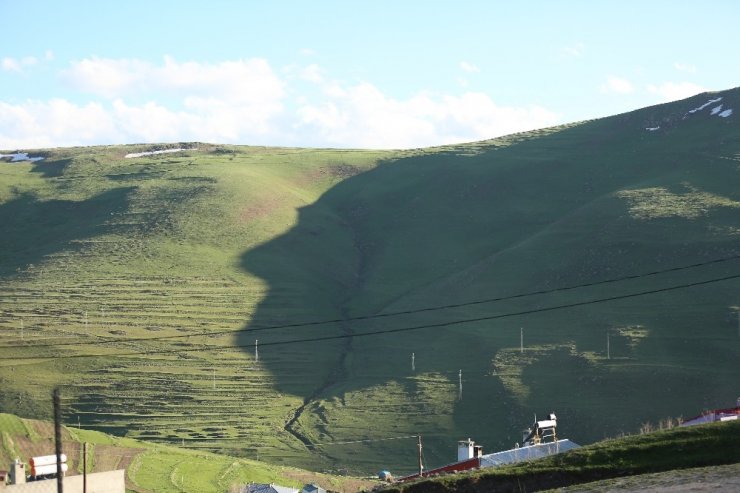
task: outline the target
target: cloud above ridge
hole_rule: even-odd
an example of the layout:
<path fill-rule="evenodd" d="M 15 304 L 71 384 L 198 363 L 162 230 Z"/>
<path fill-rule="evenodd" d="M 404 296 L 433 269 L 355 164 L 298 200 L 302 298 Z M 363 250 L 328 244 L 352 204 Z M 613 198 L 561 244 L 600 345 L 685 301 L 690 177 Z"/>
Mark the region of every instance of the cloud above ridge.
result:
<path fill-rule="evenodd" d="M 221 61 L 216 63 L 180 62 L 167 56 L 159 64 L 143 60 L 91 57 L 73 62 L 58 75 L 69 93 L 49 100 L 4 101 L 0 95 L 0 148 L 4 149 L 145 142 L 198 140 L 225 143 L 386 148 L 417 147 L 483 139 L 558 123 L 558 116 L 545 108 L 533 105 L 501 106 L 485 93 L 468 90 L 453 95 L 419 91 L 404 99 L 394 98 L 369 81 L 349 83 L 332 79 L 319 65 L 312 64 L 296 69 L 298 77 L 282 76 L 264 59 L 257 58 Z M 15 71 L 17 63 L 8 61 L 6 71 Z"/>

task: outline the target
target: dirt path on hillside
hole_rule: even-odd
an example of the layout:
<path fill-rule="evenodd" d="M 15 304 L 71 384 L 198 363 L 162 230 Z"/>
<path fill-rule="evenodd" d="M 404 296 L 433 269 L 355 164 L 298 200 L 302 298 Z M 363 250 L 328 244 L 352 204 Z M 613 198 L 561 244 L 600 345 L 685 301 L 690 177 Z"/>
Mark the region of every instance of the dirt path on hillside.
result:
<path fill-rule="evenodd" d="M 660 473 L 617 478 L 547 491 L 562 493 L 658 493 L 690 493 L 729 492 L 740 492 L 740 463 L 730 465 L 678 470 Z"/>
<path fill-rule="evenodd" d="M 336 459 L 317 449 L 309 438 L 298 430 L 296 425 L 303 414 L 313 402 L 317 401 L 320 397 L 328 392 L 331 388 L 347 378 L 348 373 L 347 364 L 347 359 L 353 347 L 353 330 L 348 319 L 347 303 L 352 300 L 352 293 L 358 291 L 365 281 L 367 269 L 367 255 L 362 243 L 353 230 L 353 244 L 358 255 L 357 272 L 353 285 L 348 287 L 346 296 L 341 302 L 340 313 L 343 320 L 340 325 L 341 334 L 347 336 L 343 341 L 340 353 L 333 368 L 329 372 L 325 381 L 308 396 L 304 399 L 304 403 L 293 411 L 289 416 L 284 427 L 285 431 L 289 433 L 316 453 L 334 462 Z"/>
<path fill-rule="evenodd" d="M 346 337 L 343 342 L 339 357 L 335 365 L 328 374 L 324 382 L 309 395 L 304 399 L 304 403 L 293 411 L 289 417 L 284 427 L 285 430 L 313 451 L 327 458 L 332 458 L 314 447 L 314 443 L 305 435 L 296 428 L 296 424 L 308 407 L 332 387 L 342 380 L 346 378 L 347 372 L 346 363 L 348 355 L 352 351 L 353 337 Z M 348 322 L 342 322 L 340 325 L 342 334 L 351 336 L 353 332 Z M 341 314 L 343 319 L 347 318 L 346 310 L 343 308 Z"/>

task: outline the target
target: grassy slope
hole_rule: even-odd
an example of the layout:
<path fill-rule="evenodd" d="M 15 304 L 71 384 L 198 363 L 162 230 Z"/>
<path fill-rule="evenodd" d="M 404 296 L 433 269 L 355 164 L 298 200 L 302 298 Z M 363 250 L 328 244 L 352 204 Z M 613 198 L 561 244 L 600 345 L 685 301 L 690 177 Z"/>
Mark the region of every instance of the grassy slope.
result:
<path fill-rule="evenodd" d="M 49 150 L 47 160 L 34 164 L 0 164 L 0 269 L 2 273 L 0 326 L 7 341 L 41 341 L 95 342 L 97 337 L 153 337 L 152 341 L 93 346 L 107 357 L 74 360 L 0 361 L 0 376 L 4 389 L 0 409 L 38 417 L 52 385 L 63 382 L 69 399 L 68 420 L 135 437 L 217 448 L 252 457 L 318 468 L 347 467 L 365 472 L 388 466 L 396 473 L 414 470 L 414 441 L 394 441 L 308 448 L 297 438 L 321 443 L 422 433 L 429 466 L 450 461 L 456 440 L 469 435 L 491 450 L 512 446 L 533 412 L 558 411 L 565 436 L 583 443 L 637 429 L 642 422 L 726 405 L 733 397 L 740 363 L 736 325 L 737 281 L 575 309 L 384 337 L 269 347 L 270 342 L 491 315 L 649 289 L 737 272 L 737 263 L 616 284 L 437 313 L 232 336 L 202 337 L 201 332 L 357 315 L 466 301 L 629 275 L 735 254 L 740 226 L 737 189 L 740 139 L 734 116 L 724 120 L 705 111 L 682 117 L 708 99 L 707 95 L 614 117 L 468 145 L 400 152 L 281 149 L 200 145 L 197 151 L 129 160 L 121 157 L 145 146 Z M 127 358 L 115 354 L 152 348 L 198 349 L 235 342 L 247 347 Z M 90 346 L 14 349 L 13 356 L 89 352 Z M 723 92 L 726 106 L 740 108 L 738 90 Z M 264 346 L 256 363 L 250 347 L 257 337 Z M 464 399 L 458 400 L 457 375 L 463 369 Z M 520 326 L 525 328 L 525 353 L 518 352 Z M 610 332 L 612 359 L 605 359 L 606 331 Z M 155 338 L 179 334 L 192 336 L 172 342 Z M 410 352 L 416 353 L 416 373 L 410 370 Z M 292 433 L 283 428 L 293 418 Z"/>
<path fill-rule="evenodd" d="M 383 491 L 398 493 L 424 492 L 429 493 L 472 493 L 483 492 L 490 493 L 516 491 L 538 491 L 611 478 L 682 469 L 736 463 L 740 462 L 740 450 L 736 445 L 740 432 L 740 422 L 729 422 L 656 432 L 643 435 L 604 441 L 559 455 L 527 463 L 482 470 L 474 473 L 420 481 L 411 484 L 394 486 Z"/>
<path fill-rule="evenodd" d="M 172 491 L 200 493 L 231 491 L 232 487 L 250 482 L 273 483 L 299 488 L 308 482 L 314 482 L 335 491 L 355 491 L 372 486 L 372 482 L 346 477 L 329 476 L 287 467 L 273 466 L 261 462 L 215 454 L 204 451 L 195 451 L 126 438 L 114 437 L 100 432 L 68 427 L 62 427 L 63 451 L 68 457 L 69 475 L 83 474 L 82 442 L 88 442 L 87 472 L 101 472 L 117 469 L 126 469 L 126 483 L 127 491 L 143 493 Z M 53 426 L 47 422 L 20 418 L 13 415 L 0 413 L 0 433 L 2 437 L 2 446 L 0 450 L 0 464 L 7 465 L 17 457 L 27 462 L 30 457 L 54 454 Z"/>

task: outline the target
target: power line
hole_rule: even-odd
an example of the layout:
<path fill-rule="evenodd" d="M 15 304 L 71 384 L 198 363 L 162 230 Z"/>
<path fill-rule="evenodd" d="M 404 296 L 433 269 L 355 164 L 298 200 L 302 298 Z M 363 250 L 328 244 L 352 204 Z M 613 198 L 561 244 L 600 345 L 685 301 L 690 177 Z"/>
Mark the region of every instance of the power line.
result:
<path fill-rule="evenodd" d="M 208 337 L 220 335 L 303 327 L 368 320 L 444 310 L 510 300 L 571 290 L 655 276 L 662 274 L 687 270 L 740 259 L 739 255 L 702 262 L 644 273 L 562 287 L 528 292 L 505 296 L 444 305 L 440 305 L 385 313 L 333 319 L 256 327 L 247 327 L 235 330 L 231 329 L 193 334 L 183 334 L 155 337 L 97 339 L 93 341 L 65 342 L 57 343 L 4 345 L 0 345 L 4 349 L 38 348 L 51 347 L 99 345 L 109 343 L 125 343 L 168 340 L 195 337 Z"/>
<path fill-rule="evenodd" d="M 262 343 L 263 347 L 315 342 L 323 342 L 333 340 L 406 332 L 451 326 L 477 322 L 487 321 L 546 312 L 626 299 L 715 283 L 740 278 L 740 274 L 728 276 L 633 293 L 566 304 L 495 315 L 455 320 L 433 324 L 427 324 L 391 329 L 307 338 L 268 342 Z M 216 345 L 200 347 L 116 353 L 80 354 L 53 356 L 31 356 L 0 358 L 0 360 L 12 360 L 17 361 L 47 359 L 57 360 L 102 357 L 122 357 L 209 351 L 231 348 L 251 348 L 253 344 L 230 344 L 228 345 Z"/>
<path fill-rule="evenodd" d="M 405 439 L 418 438 L 418 435 L 411 435 L 407 436 L 393 437 L 378 439 L 364 439 L 351 441 L 339 442 L 315 443 L 306 446 L 308 447 L 328 446 L 337 445 L 343 445 L 365 443 L 386 441 L 395 440 Z"/>

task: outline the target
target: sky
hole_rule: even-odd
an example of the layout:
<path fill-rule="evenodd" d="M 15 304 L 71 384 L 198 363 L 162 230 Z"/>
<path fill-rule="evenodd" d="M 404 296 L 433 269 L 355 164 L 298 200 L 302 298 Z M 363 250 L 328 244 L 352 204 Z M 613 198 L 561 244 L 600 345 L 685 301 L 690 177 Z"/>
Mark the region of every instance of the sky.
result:
<path fill-rule="evenodd" d="M 740 28 L 740 2 L 733 0 L 468 1 L 398 0 L 393 1 L 179 0 L 76 1 L 0 0 L 2 35 L 0 43 L 0 149 L 10 151 L 52 147 L 190 141 L 252 145 L 353 148 L 414 148 L 487 139 L 520 131 L 608 116 L 701 93 L 740 87 Z"/>

